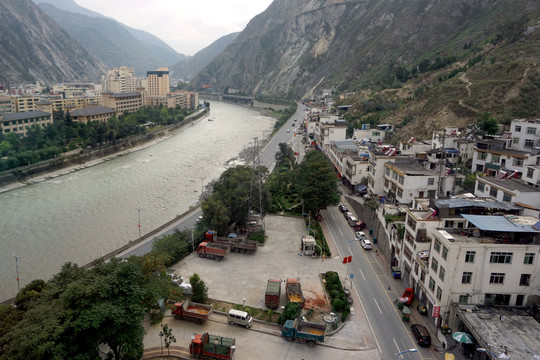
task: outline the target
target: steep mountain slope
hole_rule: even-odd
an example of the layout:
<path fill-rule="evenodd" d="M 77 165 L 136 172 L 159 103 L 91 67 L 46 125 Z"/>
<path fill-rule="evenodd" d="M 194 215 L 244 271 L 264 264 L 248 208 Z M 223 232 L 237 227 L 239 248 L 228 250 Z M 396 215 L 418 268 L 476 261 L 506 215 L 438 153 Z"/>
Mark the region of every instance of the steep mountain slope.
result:
<path fill-rule="evenodd" d="M 104 70 L 104 65 L 75 41 L 55 22 L 46 15 L 39 7 L 29 0 L 1 0 L 0 8 L 0 82 L 29 82 L 40 81 L 46 84 L 50 84 L 54 82 L 85 81 L 98 81 Z"/>
<path fill-rule="evenodd" d="M 175 78 L 190 79 L 213 60 L 220 53 L 240 34 L 237 32 L 222 37 L 217 40 L 207 47 L 201 50 L 194 55 L 179 62 L 170 68 L 171 76 Z"/>
<path fill-rule="evenodd" d="M 137 74 L 144 75 L 149 70 L 171 65 L 181 59 L 181 55 L 161 47 L 158 42 L 152 43 L 153 35 L 134 29 L 130 29 L 115 20 L 104 17 L 94 17 L 62 10 L 49 3 L 42 2 L 38 5 L 53 19 L 57 22 L 74 38 L 105 64 L 109 67 L 124 66 L 133 66 Z M 145 39 L 144 43 L 135 37 L 132 32 Z"/>
<path fill-rule="evenodd" d="M 298 3 L 285 0 L 275 0 L 266 11 L 253 18 L 242 33 L 194 79 L 194 85 L 210 84 L 220 90 L 230 87 L 252 94 L 261 94 L 299 97 L 312 95 L 315 88 L 330 87 L 341 89 L 360 89 L 368 85 L 381 82 L 389 73 L 401 66 L 410 66 L 424 59 L 439 56 L 450 56 L 461 50 L 465 42 L 481 43 L 507 28 L 522 28 L 533 19 L 538 19 L 540 6 L 537 1 L 519 0 L 510 2 L 502 0 L 483 1 L 457 0 L 442 1 L 430 0 L 399 0 L 389 1 L 367 0 L 311 0 L 302 2 L 303 6 L 299 7 Z"/>

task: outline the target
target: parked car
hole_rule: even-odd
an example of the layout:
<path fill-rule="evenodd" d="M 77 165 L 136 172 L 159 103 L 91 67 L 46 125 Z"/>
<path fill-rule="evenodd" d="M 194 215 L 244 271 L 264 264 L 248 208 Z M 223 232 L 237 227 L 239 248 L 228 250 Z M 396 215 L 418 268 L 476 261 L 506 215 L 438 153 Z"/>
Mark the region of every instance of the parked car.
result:
<path fill-rule="evenodd" d="M 427 329 L 423 325 L 417 324 L 412 324 L 410 329 L 416 339 L 417 343 L 422 346 L 430 346 L 431 344 L 431 337 Z"/>
<path fill-rule="evenodd" d="M 229 238 L 237 239 L 235 238 L 237 238 L 237 234 L 235 233 L 230 233 L 226 236 Z"/>
<path fill-rule="evenodd" d="M 361 246 L 366 250 L 371 250 L 372 248 L 372 242 L 371 244 L 370 240 L 364 238 L 360 240 Z"/>
<path fill-rule="evenodd" d="M 343 213 L 346 219 L 347 217 L 347 219 L 354 216 L 353 215 L 351 212 L 347 211 L 343 212 Z"/>
<path fill-rule="evenodd" d="M 348 210 L 347 206 L 343 205 L 339 205 L 338 208 L 342 213 L 344 213 L 348 212 Z"/>
<path fill-rule="evenodd" d="M 366 238 L 365 233 L 361 231 L 356 231 L 356 233 L 355 233 L 357 238 L 361 240 Z"/>

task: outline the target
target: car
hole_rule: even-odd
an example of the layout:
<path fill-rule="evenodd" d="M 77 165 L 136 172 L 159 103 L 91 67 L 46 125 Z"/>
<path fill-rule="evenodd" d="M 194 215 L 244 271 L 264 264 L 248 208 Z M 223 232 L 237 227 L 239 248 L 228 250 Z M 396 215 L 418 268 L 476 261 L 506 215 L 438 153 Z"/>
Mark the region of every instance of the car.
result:
<path fill-rule="evenodd" d="M 355 233 L 357 238 L 359 238 L 361 240 L 366 238 L 365 233 L 361 231 L 356 231 L 356 233 Z"/>
<path fill-rule="evenodd" d="M 426 346 L 427 347 L 431 345 L 431 337 L 427 329 L 423 325 L 417 324 L 412 324 L 410 328 L 418 344 L 422 346 Z"/>
<path fill-rule="evenodd" d="M 354 215 L 350 212 L 348 211 L 344 211 L 346 212 L 343 212 L 344 216 L 346 217 L 344 218 L 349 218 L 353 216 Z"/>
<path fill-rule="evenodd" d="M 237 238 L 237 234 L 235 233 L 230 233 L 226 236 L 229 238 L 237 239 L 235 238 Z"/>
<path fill-rule="evenodd" d="M 347 206 L 343 205 L 339 205 L 338 208 L 342 213 L 344 213 L 348 212 L 348 210 Z"/>
<path fill-rule="evenodd" d="M 371 250 L 372 248 L 372 244 L 370 240 L 364 238 L 360 240 L 361 246 L 366 250 Z"/>
<path fill-rule="evenodd" d="M 290 131 L 290 129 L 286 129 L 288 130 L 285 132 L 289 133 Z"/>

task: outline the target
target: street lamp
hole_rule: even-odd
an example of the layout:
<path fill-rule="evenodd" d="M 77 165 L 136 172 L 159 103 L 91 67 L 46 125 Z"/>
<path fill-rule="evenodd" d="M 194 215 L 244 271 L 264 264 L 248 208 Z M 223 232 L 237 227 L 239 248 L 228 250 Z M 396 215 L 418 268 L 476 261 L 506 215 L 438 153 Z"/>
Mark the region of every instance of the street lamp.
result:
<path fill-rule="evenodd" d="M 158 335 L 160 336 L 161 350 L 162 355 L 163 353 L 163 344 L 162 340 L 164 335 L 163 331 L 160 331 Z"/>
<path fill-rule="evenodd" d="M 281 310 L 282 310 L 280 321 L 281 319 L 280 324 L 282 328 L 283 326 L 284 314 L 285 306 L 281 306 Z"/>
<path fill-rule="evenodd" d="M 194 252 L 194 227 L 191 227 L 191 236 L 192 248 L 192 252 Z"/>
<path fill-rule="evenodd" d="M 394 355 L 399 356 L 401 356 L 401 354 L 406 353 L 413 353 L 419 351 L 415 348 L 411 348 L 411 349 L 404 350 Z"/>
<path fill-rule="evenodd" d="M 318 275 L 320 274 L 320 270 L 321 268 L 323 256 L 322 248 L 318 245 L 315 242 L 314 246 L 318 247 L 320 250 L 320 259 L 318 271 Z"/>
<path fill-rule="evenodd" d="M 140 208 L 137 208 L 138 214 L 138 227 L 139 237 L 139 241 L 141 238 L 141 229 L 140 212 L 144 209 Z"/>
<path fill-rule="evenodd" d="M 316 238 L 315 231 L 312 229 L 308 227 L 307 230 L 312 232 L 313 234 L 314 240 Z"/>
<path fill-rule="evenodd" d="M 14 254 L 10 254 L 15 258 L 16 264 L 16 271 L 18 288 L 18 292 L 20 292 L 20 284 L 19 280 L 18 263 L 18 259 L 21 257 Z"/>
<path fill-rule="evenodd" d="M 308 216 L 308 228 L 310 228 L 310 215 L 306 213 L 302 213 L 303 216 Z"/>

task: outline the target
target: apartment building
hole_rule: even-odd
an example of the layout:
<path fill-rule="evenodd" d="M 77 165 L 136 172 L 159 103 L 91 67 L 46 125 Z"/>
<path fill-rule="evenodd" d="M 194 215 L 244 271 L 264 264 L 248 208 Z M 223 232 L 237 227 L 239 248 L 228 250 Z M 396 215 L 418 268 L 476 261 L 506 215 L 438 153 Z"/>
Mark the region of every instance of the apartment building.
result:
<path fill-rule="evenodd" d="M 394 153 L 395 155 L 394 149 L 385 150 L 384 149 L 375 148 L 369 151 L 369 165 L 367 171 L 368 186 L 367 189 L 369 194 L 376 197 L 385 195 L 383 187 L 384 183 L 385 164 L 395 159 Z"/>
<path fill-rule="evenodd" d="M 16 112 L 20 113 L 21 112 L 35 111 L 37 110 L 36 105 L 36 103 L 40 101 L 40 98 L 35 96 L 21 96 L 19 97 L 15 97 L 14 99 Z"/>
<path fill-rule="evenodd" d="M 338 119 L 331 123 L 323 123 L 322 120 L 318 127 L 315 127 L 314 134 L 314 138 L 318 147 L 322 151 L 326 154 L 329 148 L 332 141 L 345 140 L 346 134 L 347 125 L 345 120 Z"/>
<path fill-rule="evenodd" d="M 511 140 L 509 139 L 489 139 L 477 141 L 472 162 L 472 172 L 480 173 L 484 173 L 489 176 L 494 176 L 500 171 L 523 174 L 527 165 L 538 165 L 538 159 L 539 155 L 537 151 L 532 152 L 528 151 L 517 150 L 509 147 Z"/>
<path fill-rule="evenodd" d="M 163 68 L 153 71 L 147 71 L 147 84 L 146 91 L 149 96 L 153 96 L 166 95 L 170 92 L 170 85 L 169 72 L 167 68 Z"/>
<path fill-rule="evenodd" d="M 50 113 L 39 111 L 29 111 L 25 112 L 8 114 L 0 114 L 0 131 L 5 134 L 10 133 L 14 133 L 18 134 L 25 135 L 30 127 L 34 125 L 44 126 L 53 122 L 52 114 Z"/>
<path fill-rule="evenodd" d="M 118 113 L 131 112 L 137 111 L 139 109 L 143 106 L 143 93 L 139 92 L 110 93 L 106 92 L 107 93 L 102 93 L 102 102 L 103 106 L 116 110 Z"/>
<path fill-rule="evenodd" d="M 384 140 L 387 132 L 386 128 L 378 128 L 380 127 L 371 128 L 371 124 L 362 124 L 360 129 L 353 129 L 353 139 L 362 140 L 366 140 L 370 142 L 377 143 Z"/>
<path fill-rule="evenodd" d="M 85 124 L 90 121 L 107 122 L 111 117 L 116 116 L 117 112 L 113 109 L 108 107 L 100 106 L 93 106 L 85 108 L 76 110 L 70 113 L 72 118 L 74 122 L 80 122 Z"/>
<path fill-rule="evenodd" d="M 102 86 L 103 92 L 116 93 L 133 93 L 137 91 L 137 88 L 141 87 L 140 79 L 136 75 L 133 67 L 120 66 L 122 67 L 116 67 L 111 70 L 108 70 L 106 75 L 102 76 Z"/>
<path fill-rule="evenodd" d="M 518 179 L 510 178 L 484 177 L 477 177 L 474 194 L 480 197 L 489 197 L 499 201 L 514 202 L 520 202 L 532 206 L 536 208 L 540 208 L 540 192 L 537 186 L 530 185 Z"/>
<path fill-rule="evenodd" d="M 511 148 L 515 150 L 531 152 L 536 148 L 540 148 L 540 119 L 529 120 L 525 119 L 516 119 L 512 121 L 510 126 L 511 130 Z"/>
<path fill-rule="evenodd" d="M 8 114 L 16 112 L 16 107 L 14 99 L 12 96 L 0 96 L 0 114 Z"/>

